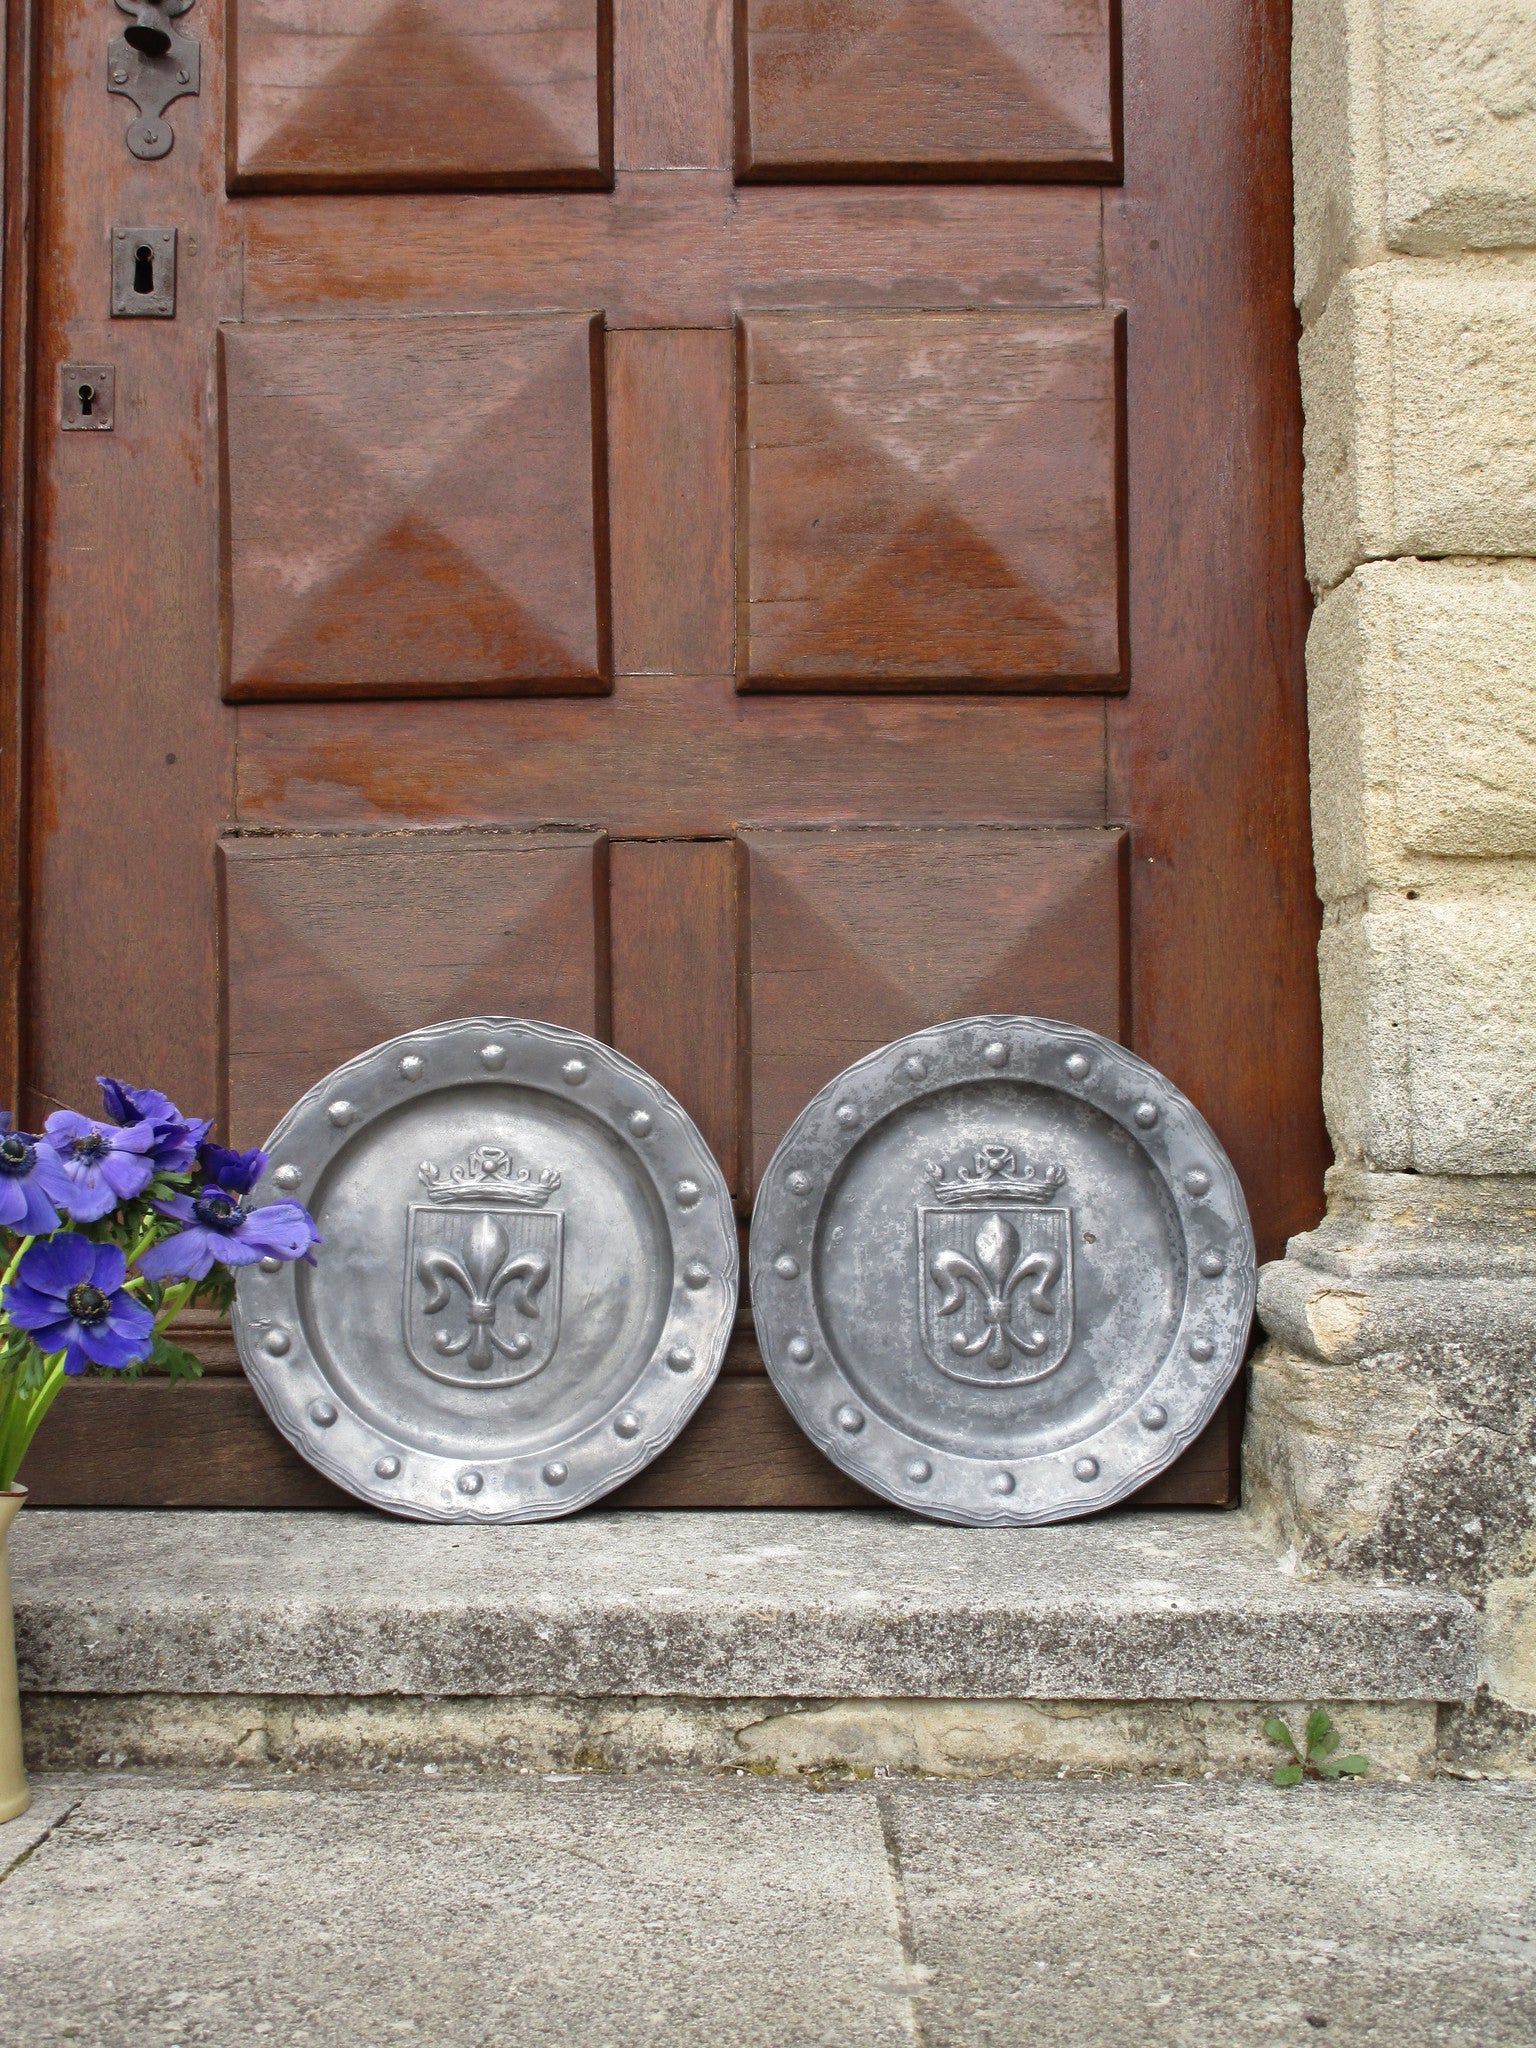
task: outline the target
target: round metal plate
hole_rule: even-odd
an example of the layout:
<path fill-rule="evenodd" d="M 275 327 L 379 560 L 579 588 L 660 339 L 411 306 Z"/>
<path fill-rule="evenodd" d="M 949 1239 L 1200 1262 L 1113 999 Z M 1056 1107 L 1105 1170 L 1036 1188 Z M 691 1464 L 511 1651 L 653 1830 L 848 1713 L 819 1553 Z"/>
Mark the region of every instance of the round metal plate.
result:
<path fill-rule="evenodd" d="M 716 1377 L 733 1321 L 739 1280 L 736 1230 L 727 1186 L 694 1125 L 673 1097 L 630 1061 L 586 1036 L 542 1023 L 499 1018 L 454 1021 L 393 1040 L 342 1066 L 299 1101 L 267 1143 L 271 1162 L 253 1200 L 305 1200 L 324 1240 L 315 1263 L 242 1270 L 233 1321 L 242 1362 L 276 1426 L 312 1465 L 362 1499 L 397 1513 L 438 1521 L 514 1521 L 566 1515 L 632 1477 L 677 1436 Z"/>
<path fill-rule="evenodd" d="M 1041 1523 L 1081 1515 L 1114 1504 L 1170 1464 L 1202 1430 L 1243 1360 L 1256 1293 L 1253 1239 L 1241 1187 L 1214 1134 L 1190 1102 L 1145 1062 L 1094 1032 L 1045 1019 L 983 1016 L 915 1033 L 858 1062 L 816 1095 L 779 1145 L 758 1194 L 751 1232 L 751 1295 L 767 1370 L 798 1423 L 823 1452 L 859 1483 L 897 1504 L 943 1520 L 973 1524 Z"/>

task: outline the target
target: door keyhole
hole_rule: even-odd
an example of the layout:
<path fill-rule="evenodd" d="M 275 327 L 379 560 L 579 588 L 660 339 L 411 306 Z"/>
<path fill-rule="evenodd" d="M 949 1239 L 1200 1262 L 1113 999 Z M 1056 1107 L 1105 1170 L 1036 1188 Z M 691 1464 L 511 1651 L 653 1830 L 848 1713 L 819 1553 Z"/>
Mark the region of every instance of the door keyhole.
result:
<path fill-rule="evenodd" d="M 153 252 L 149 246 L 140 244 L 135 250 L 133 288 L 135 294 L 148 295 L 154 291 Z"/>
<path fill-rule="evenodd" d="M 96 395 L 94 387 L 89 384 L 82 384 L 78 387 L 77 395 L 81 417 L 88 417 L 92 415 L 93 406 Z"/>

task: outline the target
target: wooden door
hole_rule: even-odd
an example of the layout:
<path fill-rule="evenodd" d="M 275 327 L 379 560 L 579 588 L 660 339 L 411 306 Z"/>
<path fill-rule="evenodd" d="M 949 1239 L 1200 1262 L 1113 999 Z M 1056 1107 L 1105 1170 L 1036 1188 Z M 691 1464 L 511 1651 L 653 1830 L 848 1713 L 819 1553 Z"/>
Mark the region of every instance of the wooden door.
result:
<path fill-rule="evenodd" d="M 797 1108 L 848 1060 L 919 1024 L 988 1009 L 1055 1014 L 1124 1038 L 1189 1091 L 1243 1175 L 1263 1257 L 1316 1218 L 1323 1157 L 1305 772 L 1298 410 L 1290 301 L 1285 0 L 1124 0 L 1008 0 L 558 0 L 198 0 L 175 24 L 201 41 L 201 92 L 170 107 L 171 152 L 136 160 L 103 68 L 121 18 L 102 0 L 40 0 L 17 20 L 10 223 L 34 215 L 32 276 L 8 306 L 10 362 L 30 366 L 31 398 L 4 451 L 30 525 L 11 561 L 13 737 L 23 731 L 17 1076 L 31 1118 L 113 1070 L 163 1086 L 249 1145 L 332 1064 L 384 1036 L 456 1013 L 519 1011 L 598 1033 L 652 1069 L 691 1108 L 748 1215 L 756 1180 Z M 725 1376 L 685 1441 L 629 1491 L 644 1503 L 843 1502 L 859 1496 L 792 1432 L 762 1372 L 746 1308 Z M 140 1499 L 329 1498 L 270 1436 L 214 1331 L 209 1382 L 192 1394 L 143 1390 L 141 1431 L 179 1402 L 176 1444 L 140 1466 Z M 113 229 L 176 229 L 174 317 L 111 314 Z M 116 1389 L 78 1388 L 37 1461 L 45 1497 L 107 1498 L 89 1435 Z M 1233 1409 L 1156 1497 L 1229 1498 Z M 62 429 L 74 363 L 114 369 L 112 431 Z"/>

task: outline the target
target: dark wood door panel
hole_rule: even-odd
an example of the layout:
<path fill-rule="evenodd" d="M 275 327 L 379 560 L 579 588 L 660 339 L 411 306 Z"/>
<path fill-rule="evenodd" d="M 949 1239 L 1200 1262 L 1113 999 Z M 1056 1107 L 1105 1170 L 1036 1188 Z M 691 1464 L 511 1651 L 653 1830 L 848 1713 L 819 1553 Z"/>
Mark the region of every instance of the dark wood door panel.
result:
<path fill-rule="evenodd" d="M 1116 144 L 1117 24 L 1110 0 L 949 0 L 938 6 L 909 0 L 738 0 L 736 35 L 738 174 L 749 179 L 1110 178 L 1119 174 Z"/>
<path fill-rule="evenodd" d="M 465 1014 L 525 1015 L 606 1037 L 609 1029 L 606 842 L 596 833 L 414 834 L 227 838 L 220 844 L 227 1025 L 228 1125 L 235 1144 L 259 1144 L 293 1103 L 337 1064 L 400 1032 Z"/>
<path fill-rule="evenodd" d="M 637 329 L 617 331 L 607 337 L 610 499 L 612 511 L 614 664 L 617 675 L 728 675 L 733 663 L 733 578 L 732 519 L 735 392 L 731 338 L 726 331 L 706 329 Z"/>
<path fill-rule="evenodd" d="M 159 1378 L 131 1382 L 89 1379 L 71 1383 L 48 1415 L 29 1455 L 25 1477 L 33 1507 L 325 1508 L 372 1514 L 304 1461 L 275 1430 L 243 1375 L 171 1385 Z M 768 1380 L 726 1374 L 717 1382 L 680 1438 L 636 1479 L 607 1498 L 605 1505 L 618 1508 L 831 1507 L 871 1504 L 871 1497 L 828 1462 L 798 1430 Z M 1133 1499 L 1132 1506 L 1227 1506 L 1237 1499 L 1235 1445 L 1242 1422 L 1239 1390 L 1185 1455 Z"/>
<path fill-rule="evenodd" d="M 1095 306 L 1104 303 L 1099 193 L 1079 188 L 738 188 L 724 171 L 660 170 L 619 175 L 613 193 L 341 196 L 319 205 L 258 198 L 240 204 L 244 238 L 244 317 L 475 311 L 540 312 L 555 308 L 603 309 L 609 327 L 729 327 L 738 310 Z"/>
<path fill-rule="evenodd" d="M 612 696 L 601 700 L 483 701 L 457 705 L 451 717 L 428 704 L 246 705 L 239 714 L 238 816 L 256 825 L 601 822 L 617 837 L 727 836 L 741 823 L 893 822 L 1103 824 L 1103 700 L 865 698 L 851 703 L 811 697 L 741 697 L 729 678 L 616 678 Z"/>
<path fill-rule="evenodd" d="M 753 831 L 742 834 L 748 865 L 752 1186 L 758 1183 L 780 1138 L 808 1099 L 847 1065 L 905 1032 L 947 1019 L 991 1012 L 1038 1014 L 1087 1025 L 1115 1038 L 1124 1035 L 1124 876 L 1127 842 L 1123 832 L 939 831 Z"/>
<path fill-rule="evenodd" d="M 744 688 L 857 689 L 1103 688 L 1124 685 L 1121 381 L 1124 323 L 1110 313 L 964 314 L 752 315 L 739 325 L 738 675 Z"/>
<path fill-rule="evenodd" d="M 441 695 L 602 689 L 608 669 L 605 414 L 601 323 L 578 314 L 514 319 L 371 320 L 230 325 L 220 332 L 227 694 L 234 698 Z"/>
<path fill-rule="evenodd" d="M 610 174 L 609 21 L 596 0 L 335 0 L 230 0 L 229 189 L 236 192 L 601 185 Z"/>
<path fill-rule="evenodd" d="M 619 841 L 610 845 L 610 911 L 613 1044 L 670 1089 L 698 1125 L 734 1194 L 738 1189 L 738 1118 L 741 1087 L 739 985 L 741 895 L 738 850 L 732 841 Z"/>

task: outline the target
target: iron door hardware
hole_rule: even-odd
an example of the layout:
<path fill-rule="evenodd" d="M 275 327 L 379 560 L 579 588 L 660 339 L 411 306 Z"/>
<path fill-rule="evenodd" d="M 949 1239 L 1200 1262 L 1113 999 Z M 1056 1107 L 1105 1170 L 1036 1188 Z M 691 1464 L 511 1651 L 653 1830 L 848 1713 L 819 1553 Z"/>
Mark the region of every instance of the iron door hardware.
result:
<path fill-rule="evenodd" d="M 112 431 L 114 424 L 115 371 L 112 365 L 64 363 L 60 371 L 60 426 L 63 431 Z"/>
<path fill-rule="evenodd" d="M 114 318 L 136 317 L 171 318 L 175 314 L 177 235 L 176 227 L 113 226 L 112 233 L 112 274 L 111 313 Z"/>
<path fill-rule="evenodd" d="M 175 135 L 164 114 L 167 107 L 180 97 L 200 94 L 200 44 L 195 38 L 181 34 L 169 26 L 170 19 L 188 12 L 193 0 L 115 0 L 121 11 L 134 17 L 131 26 L 109 42 L 107 91 L 131 100 L 140 115 L 126 130 L 125 140 L 130 153 L 142 160 L 155 160 L 170 153 Z"/>

